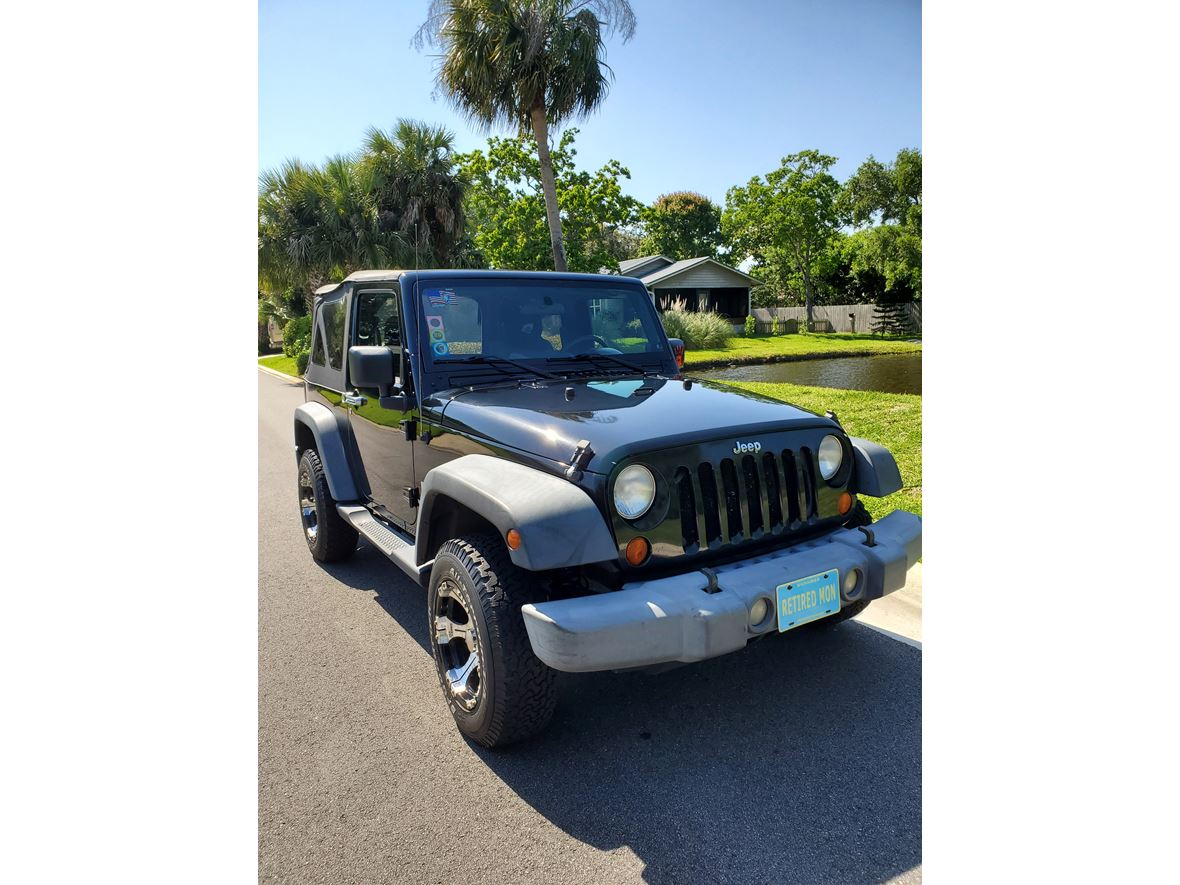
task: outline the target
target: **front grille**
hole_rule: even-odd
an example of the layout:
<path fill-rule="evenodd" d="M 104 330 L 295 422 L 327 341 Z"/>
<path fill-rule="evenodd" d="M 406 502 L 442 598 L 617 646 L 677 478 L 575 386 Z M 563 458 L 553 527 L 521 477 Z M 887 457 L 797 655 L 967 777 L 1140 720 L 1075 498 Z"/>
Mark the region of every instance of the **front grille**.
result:
<path fill-rule="evenodd" d="M 816 467 L 812 450 L 803 446 L 797 451 L 766 452 L 721 459 L 719 463 L 705 462 L 677 467 L 673 474 L 679 508 L 682 542 L 686 553 L 757 539 L 769 533 L 779 533 L 802 527 L 818 518 Z"/>

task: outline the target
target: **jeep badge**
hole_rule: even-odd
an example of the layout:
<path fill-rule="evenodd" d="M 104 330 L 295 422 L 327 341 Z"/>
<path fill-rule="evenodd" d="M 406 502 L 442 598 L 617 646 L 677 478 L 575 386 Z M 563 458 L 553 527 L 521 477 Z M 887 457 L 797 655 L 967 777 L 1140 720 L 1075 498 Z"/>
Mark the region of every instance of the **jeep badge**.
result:
<path fill-rule="evenodd" d="M 762 447 L 761 443 L 756 441 L 748 443 L 737 441 L 733 450 L 734 455 L 750 452 L 759 453 Z"/>

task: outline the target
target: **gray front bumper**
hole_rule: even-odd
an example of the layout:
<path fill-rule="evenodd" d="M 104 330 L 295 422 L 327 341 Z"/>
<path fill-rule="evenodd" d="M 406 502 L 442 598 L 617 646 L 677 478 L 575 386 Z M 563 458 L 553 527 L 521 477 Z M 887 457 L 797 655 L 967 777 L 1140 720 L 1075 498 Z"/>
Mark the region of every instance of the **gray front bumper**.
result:
<path fill-rule="evenodd" d="M 912 513 L 897 510 L 869 527 L 875 546 L 862 529 L 840 529 L 824 537 L 789 548 L 716 568 L 718 592 L 704 592 L 709 582 L 705 572 L 696 571 L 665 578 L 631 583 L 616 592 L 523 606 L 524 620 L 535 654 L 552 669 L 574 672 L 632 668 L 671 662 L 692 662 L 739 650 L 753 637 L 776 629 L 777 621 L 773 615 L 757 628 L 750 627 L 750 609 L 760 597 L 768 600 L 773 613 L 777 585 L 836 568 L 842 577 L 855 567 L 862 576 L 851 595 L 842 594 L 842 605 L 880 597 L 904 587 L 907 571 L 921 555 L 921 519 Z"/>

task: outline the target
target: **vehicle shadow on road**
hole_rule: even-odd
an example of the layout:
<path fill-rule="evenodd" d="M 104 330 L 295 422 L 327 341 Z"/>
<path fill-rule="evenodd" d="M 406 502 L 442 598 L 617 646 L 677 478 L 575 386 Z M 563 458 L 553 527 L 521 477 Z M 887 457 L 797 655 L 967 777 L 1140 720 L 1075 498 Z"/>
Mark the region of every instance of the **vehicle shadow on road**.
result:
<path fill-rule="evenodd" d="M 356 555 L 342 562 L 321 564 L 322 568 L 335 579 L 352 588 L 373 594 L 374 601 L 416 641 L 426 655 L 432 656 L 427 625 L 425 590 L 392 566 L 388 559 L 366 539 L 360 538 Z"/>
<path fill-rule="evenodd" d="M 741 652 L 650 677 L 640 673 L 562 676 L 561 697 L 553 725 L 544 735 L 509 751 L 477 751 L 486 764 L 529 804 L 571 836 L 605 850 L 627 846 L 646 864 L 646 882 L 822 882 L 883 881 L 918 866 L 921 860 L 921 652 L 851 622 L 829 630 L 810 629 L 758 641 Z"/>
<path fill-rule="evenodd" d="M 602 850 L 629 848 L 644 863 L 647 882 L 824 882 L 883 881 L 912 869 L 921 863 L 921 651 L 851 622 L 829 629 L 811 627 L 757 641 L 740 652 L 655 675 L 640 673 L 559 674 L 560 701 L 550 729 L 528 742 L 495 752 L 471 745 L 484 764 L 529 805 L 570 836 Z M 375 600 L 430 655 L 423 594 L 410 580 L 391 576 L 380 552 L 363 548 L 353 560 L 326 568 L 338 581 L 375 594 Z"/>

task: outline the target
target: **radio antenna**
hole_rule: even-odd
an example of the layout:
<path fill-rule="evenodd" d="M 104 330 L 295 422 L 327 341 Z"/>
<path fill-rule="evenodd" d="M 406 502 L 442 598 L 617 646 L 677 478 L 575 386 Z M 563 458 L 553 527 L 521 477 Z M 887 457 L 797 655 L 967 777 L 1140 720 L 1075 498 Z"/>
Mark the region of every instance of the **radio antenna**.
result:
<path fill-rule="evenodd" d="M 415 222 L 415 239 L 414 243 L 415 261 L 415 271 L 419 271 L 419 258 L 418 254 L 419 240 L 419 226 L 417 222 Z"/>

